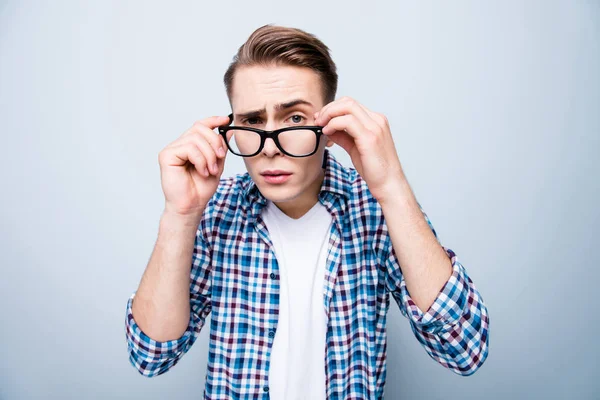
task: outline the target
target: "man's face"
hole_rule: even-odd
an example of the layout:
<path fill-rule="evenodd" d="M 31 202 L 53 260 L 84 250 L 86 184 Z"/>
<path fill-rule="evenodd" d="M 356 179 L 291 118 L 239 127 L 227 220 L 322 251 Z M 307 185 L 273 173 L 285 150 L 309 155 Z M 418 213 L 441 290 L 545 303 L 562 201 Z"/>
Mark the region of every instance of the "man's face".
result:
<path fill-rule="evenodd" d="M 273 130 L 290 126 L 315 125 L 313 114 L 324 106 L 320 80 L 315 72 L 307 68 L 287 66 L 274 66 L 268 67 L 252 66 L 239 68 L 236 72 L 233 82 L 231 103 L 234 116 L 233 125 L 253 127 L 265 130 Z M 272 139 L 267 139 L 261 152 L 255 156 L 243 158 L 249 174 L 263 195 L 291 214 L 297 213 L 293 210 L 306 210 L 314 205 L 324 176 L 322 166 L 325 148 L 334 144 L 325 136 L 321 136 L 318 149 L 315 154 L 307 157 L 290 157 L 279 150 Z M 267 170 L 282 170 L 292 173 L 284 183 L 269 183 L 261 173 Z M 302 100 L 311 104 L 299 104 L 283 109 L 275 109 L 277 104 L 288 103 L 295 100 Z M 246 114 L 260 110 L 258 114 L 250 115 Z"/>

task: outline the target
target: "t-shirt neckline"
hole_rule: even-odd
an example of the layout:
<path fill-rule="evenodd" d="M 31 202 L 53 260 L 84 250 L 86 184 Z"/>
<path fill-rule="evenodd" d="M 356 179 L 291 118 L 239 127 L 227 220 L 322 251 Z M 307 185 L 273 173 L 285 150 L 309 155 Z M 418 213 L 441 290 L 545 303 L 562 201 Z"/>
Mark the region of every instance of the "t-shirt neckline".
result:
<path fill-rule="evenodd" d="M 275 203 L 268 199 L 268 203 L 273 212 L 277 214 L 282 218 L 290 223 L 300 223 L 305 221 L 309 219 L 316 213 L 318 208 L 320 204 L 319 200 L 315 203 L 311 209 L 310 209 L 303 215 L 299 218 L 293 218 L 284 213 Z"/>

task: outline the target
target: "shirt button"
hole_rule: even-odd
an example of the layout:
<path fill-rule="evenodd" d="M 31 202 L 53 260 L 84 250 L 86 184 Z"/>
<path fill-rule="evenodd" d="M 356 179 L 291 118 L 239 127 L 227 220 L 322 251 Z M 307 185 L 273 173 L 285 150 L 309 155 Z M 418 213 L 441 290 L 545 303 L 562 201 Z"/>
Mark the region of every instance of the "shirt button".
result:
<path fill-rule="evenodd" d="M 270 336 L 268 337 L 273 337 L 275 336 L 275 332 L 273 331 L 269 331 L 268 335 Z"/>
<path fill-rule="evenodd" d="M 269 387 L 268 386 L 264 386 L 263 389 L 264 392 L 268 392 L 269 391 Z"/>
<path fill-rule="evenodd" d="M 270 273 L 270 278 L 275 279 L 276 276 L 275 273 Z"/>

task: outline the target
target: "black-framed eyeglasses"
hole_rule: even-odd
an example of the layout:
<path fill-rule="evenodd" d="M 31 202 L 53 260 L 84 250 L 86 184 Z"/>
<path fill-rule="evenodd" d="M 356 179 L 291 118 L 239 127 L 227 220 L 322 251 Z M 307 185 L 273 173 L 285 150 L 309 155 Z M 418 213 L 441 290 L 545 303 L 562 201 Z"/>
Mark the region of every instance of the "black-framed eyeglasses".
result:
<path fill-rule="evenodd" d="M 306 157 L 314 154 L 317 150 L 322 132 L 322 126 L 292 126 L 279 129 L 272 131 L 267 131 L 250 127 L 241 127 L 228 125 L 233 122 L 233 114 L 229 114 L 229 124 L 218 127 L 219 134 L 223 137 L 230 151 L 234 154 L 243 157 L 251 157 L 257 155 L 263 148 L 267 138 L 272 138 L 279 150 L 291 157 Z"/>

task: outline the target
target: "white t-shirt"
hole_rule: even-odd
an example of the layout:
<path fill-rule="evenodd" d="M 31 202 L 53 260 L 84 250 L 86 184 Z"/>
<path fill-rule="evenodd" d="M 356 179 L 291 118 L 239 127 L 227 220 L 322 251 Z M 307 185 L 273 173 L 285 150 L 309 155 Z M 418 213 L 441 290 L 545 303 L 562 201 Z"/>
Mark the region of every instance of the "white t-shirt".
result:
<path fill-rule="evenodd" d="M 325 385 L 325 344 L 327 323 L 323 300 L 323 289 L 330 228 L 333 217 L 319 201 L 306 213 L 298 219 L 293 219 L 282 211 L 269 199 L 261 214 L 272 240 L 280 272 L 280 298 L 278 324 L 273 341 L 269 371 L 270 398 L 274 400 L 292 400 L 303 399 L 320 400 L 326 398 Z"/>

